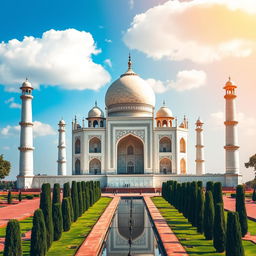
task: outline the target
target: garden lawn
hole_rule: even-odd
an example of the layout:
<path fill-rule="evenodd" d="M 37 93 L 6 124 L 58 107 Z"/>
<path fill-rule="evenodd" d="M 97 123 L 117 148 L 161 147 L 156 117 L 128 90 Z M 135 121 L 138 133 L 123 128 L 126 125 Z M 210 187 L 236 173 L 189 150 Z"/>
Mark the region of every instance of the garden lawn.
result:
<path fill-rule="evenodd" d="M 224 253 L 217 253 L 214 247 L 212 241 L 205 240 L 204 236 L 198 233 L 196 229 L 189 223 L 187 219 L 165 200 L 161 197 L 153 197 L 152 200 L 162 215 L 166 220 L 168 224 L 186 250 L 189 255 L 196 256 L 221 256 L 226 254 Z M 256 245 L 251 242 L 247 241 L 243 241 L 243 245 L 245 250 L 245 256 L 256 256 Z"/>
<path fill-rule="evenodd" d="M 79 217 L 77 221 L 72 224 L 70 231 L 61 233 L 63 234 L 60 240 L 53 243 L 50 249 L 47 254 L 47 256 L 69 256 L 74 255 L 79 247 L 85 239 L 85 238 L 89 233 L 93 227 L 108 205 L 113 198 L 102 197 L 80 217 Z"/>

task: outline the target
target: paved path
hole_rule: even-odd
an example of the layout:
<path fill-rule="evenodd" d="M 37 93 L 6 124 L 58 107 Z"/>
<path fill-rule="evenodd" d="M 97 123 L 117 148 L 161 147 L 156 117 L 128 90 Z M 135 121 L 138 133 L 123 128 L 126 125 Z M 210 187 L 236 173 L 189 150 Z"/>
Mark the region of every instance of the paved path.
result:
<path fill-rule="evenodd" d="M 256 203 L 251 200 L 247 199 L 246 200 L 246 206 L 247 216 L 251 219 L 255 221 L 256 221 Z M 224 205 L 225 210 L 235 211 L 235 205 L 236 201 L 235 198 L 228 197 L 223 195 Z"/>
<path fill-rule="evenodd" d="M 33 215 L 35 210 L 39 208 L 39 205 L 40 199 L 38 198 L 31 200 L 26 200 L 21 202 L 21 203 L 13 205 L 9 205 L 5 207 L 0 208 L 0 228 L 3 227 L 5 227 L 10 219 L 13 219 L 22 220 Z"/>
<path fill-rule="evenodd" d="M 168 256 L 184 256 L 188 255 L 186 251 L 182 245 L 180 243 L 178 239 L 167 223 L 165 219 L 164 219 L 159 211 L 152 201 L 149 196 L 145 196 L 144 199 L 151 216 L 159 235 L 164 247 L 166 252 Z"/>
<path fill-rule="evenodd" d="M 119 195 L 113 198 L 113 199 L 103 213 L 83 243 L 80 247 L 76 254 L 76 256 L 96 256 L 98 255 L 100 251 L 106 235 L 117 207 L 120 199 Z"/>

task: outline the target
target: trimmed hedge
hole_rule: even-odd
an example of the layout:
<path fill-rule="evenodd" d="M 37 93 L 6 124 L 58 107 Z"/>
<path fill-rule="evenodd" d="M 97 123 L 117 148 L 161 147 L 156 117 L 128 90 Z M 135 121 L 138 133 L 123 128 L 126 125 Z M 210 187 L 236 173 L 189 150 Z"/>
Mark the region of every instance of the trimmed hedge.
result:
<path fill-rule="evenodd" d="M 223 204 L 219 203 L 215 206 L 214 226 L 213 231 L 213 245 L 217 252 L 224 252 L 225 250 L 225 237 L 226 239 L 225 224 L 224 213 Z"/>
<path fill-rule="evenodd" d="M 56 203 L 54 204 L 53 205 L 53 219 L 54 233 L 53 240 L 56 241 L 60 239 L 62 234 L 63 228 L 63 219 L 62 214 L 61 207 L 60 203 Z"/>
<path fill-rule="evenodd" d="M 60 185 L 59 183 L 55 183 L 53 189 L 52 205 L 54 205 L 56 203 L 60 203 Z"/>
<path fill-rule="evenodd" d="M 76 221 L 78 219 L 79 215 L 79 205 L 78 198 L 77 183 L 76 181 L 72 181 L 71 195 L 72 199 L 72 203 L 74 215 L 74 221 Z"/>
<path fill-rule="evenodd" d="M 63 225 L 63 230 L 65 231 L 69 231 L 71 226 L 72 219 L 71 218 L 70 211 L 71 213 L 70 208 L 70 197 L 65 197 L 64 199 L 63 197 L 62 204 L 62 209 Z"/>
<path fill-rule="evenodd" d="M 202 188 L 200 187 L 198 188 L 197 203 L 197 216 L 197 230 L 199 233 L 203 233 L 204 223 L 204 201 L 205 201 L 204 197 L 204 193 Z"/>
<path fill-rule="evenodd" d="M 9 190 L 7 198 L 7 203 L 10 204 L 12 203 L 12 195 L 10 190 Z"/>
<path fill-rule="evenodd" d="M 206 191 L 205 198 L 204 215 L 204 233 L 206 240 L 212 240 L 213 238 L 213 232 L 214 214 L 214 207 L 213 198 L 211 190 L 207 190 L 209 191 Z"/>

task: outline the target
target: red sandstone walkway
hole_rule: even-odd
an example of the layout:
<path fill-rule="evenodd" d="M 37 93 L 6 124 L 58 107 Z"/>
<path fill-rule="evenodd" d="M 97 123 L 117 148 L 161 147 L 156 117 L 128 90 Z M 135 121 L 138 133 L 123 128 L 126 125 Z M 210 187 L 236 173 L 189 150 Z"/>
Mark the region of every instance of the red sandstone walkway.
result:
<path fill-rule="evenodd" d="M 247 216 L 253 220 L 256 221 L 256 203 L 248 199 L 246 199 L 246 206 Z M 235 202 L 236 202 L 235 198 L 227 197 L 228 196 L 223 196 L 224 202 L 224 207 L 226 210 L 235 211 Z"/>
<path fill-rule="evenodd" d="M 145 196 L 144 199 L 151 216 L 159 235 L 164 247 L 166 252 L 168 256 L 186 256 L 188 255 L 186 251 L 180 243 L 178 239 L 174 233 L 168 225 L 166 221 L 162 216 L 152 201 L 149 196 Z"/>
<path fill-rule="evenodd" d="M 39 204 L 40 200 L 39 198 L 35 198 L 37 199 L 22 201 L 21 203 L 13 205 L 5 206 L 7 207 L 0 208 L 0 228 L 3 227 L 5 227 L 10 219 L 13 219 L 22 220 L 33 215 L 34 211 L 38 208 L 39 208 Z"/>
<path fill-rule="evenodd" d="M 119 196 L 115 196 L 109 205 L 101 216 L 98 221 L 94 226 L 90 233 L 85 240 L 81 246 L 76 254 L 76 256 L 96 256 L 99 254 L 107 232 L 112 220 L 114 214 L 118 205 L 120 198 Z"/>

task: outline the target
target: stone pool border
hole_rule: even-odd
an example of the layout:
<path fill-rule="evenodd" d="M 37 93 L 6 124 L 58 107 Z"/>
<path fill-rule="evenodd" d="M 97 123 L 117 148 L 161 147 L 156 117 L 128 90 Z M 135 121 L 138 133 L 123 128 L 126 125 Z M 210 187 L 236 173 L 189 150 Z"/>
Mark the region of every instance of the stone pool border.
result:
<path fill-rule="evenodd" d="M 164 219 L 159 211 L 152 201 L 150 197 L 151 196 L 143 196 L 144 200 L 145 203 L 150 214 L 152 220 L 156 229 L 162 244 L 165 250 L 167 256 L 186 256 L 188 255 L 186 251 L 179 241 L 178 239 L 167 223 L 165 219 Z"/>

